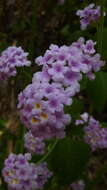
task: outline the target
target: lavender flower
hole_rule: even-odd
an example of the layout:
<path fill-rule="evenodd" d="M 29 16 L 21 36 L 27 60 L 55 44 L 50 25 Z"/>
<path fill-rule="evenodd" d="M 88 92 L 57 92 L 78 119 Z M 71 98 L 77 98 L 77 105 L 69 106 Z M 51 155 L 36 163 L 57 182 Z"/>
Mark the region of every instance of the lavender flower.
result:
<path fill-rule="evenodd" d="M 31 160 L 31 155 L 28 153 L 24 155 L 20 154 L 19 155 L 11 154 L 9 156 L 5 161 L 5 165 L 3 169 L 2 174 L 6 183 L 8 184 L 8 189 L 11 190 L 30 190 L 39 189 L 43 188 L 44 184 L 46 183 L 48 178 L 52 176 L 52 174 L 47 168 L 46 162 L 39 165 L 36 165 L 27 161 Z"/>
<path fill-rule="evenodd" d="M 30 61 L 27 60 L 28 53 L 25 53 L 21 47 L 18 47 L 13 46 L 9 47 L 4 51 L 1 53 L 0 60 L 0 80 L 6 80 L 12 76 L 15 76 L 17 74 L 16 67 L 30 66 Z"/>
<path fill-rule="evenodd" d="M 83 180 L 78 180 L 80 181 L 75 182 L 70 185 L 71 186 L 73 190 L 84 190 L 85 186 L 85 184 Z"/>
<path fill-rule="evenodd" d="M 31 130 L 32 134 L 36 137 L 38 137 L 44 139 L 55 137 L 63 138 L 65 134 L 64 129 L 65 131 L 65 125 L 67 125 L 70 121 L 70 117 L 68 114 L 64 114 L 64 113 L 63 109 L 65 104 L 70 105 L 72 103 L 71 99 L 64 89 L 60 84 L 56 83 L 49 84 L 48 82 L 41 82 L 37 81 L 39 82 L 34 82 L 26 87 L 24 91 L 19 94 L 19 102 L 18 107 L 20 111 L 21 119 L 27 128 Z"/>
<path fill-rule="evenodd" d="M 75 124 L 78 125 L 87 123 L 89 118 L 89 114 L 86 112 L 84 112 L 84 113 L 80 115 L 80 119 L 78 120 L 76 120 Z"/>
<path fill-rule="evenodd" d="M 80 119 L 78 120 L 76 120 L 75 124 L 77 125 L 81 124 L 84 125 L 84 138 L 85 142 L 91 146 L 92 151 L 94 151 L 99 148 L 101 149 L 106 148 L 107 148 L 107 128 L 102 128 L 100 125 L 99 121 L 95 120 L 93 117 L 88 115 L 88 113 L 84 113 L 80 115 Z"/>
<path fill-rule="evenodd" d="M 35 138 L 31 132 L 30 130 L 29 132 L 25 134 L 24 138 L 25 142 L 24 143 L 25 147 L 28 151 L 29 152 L 35 154 L 33 153 L 38 154 L 44 154 L 45 150 L 45 144 L 44 144 L 42 139 L 40 138 L 35 137 L 37 138 Z"/>
<path fill-rule="evenodd" d="M 104 62 L 100 60 L 100 55 L 95 53 L 94 45 L 97 44 L 91 40 L 86 41 L 86 44 L 84 38 L 80 38 L 77 42 L 75 42 L 69 46 L 63 46 L 59 47 L 53 44 L 48 48 L 50 49 L 45 52 L 44 56 L 40 56 L 35 60 L 38 65 L 42 65 L 42 71 L 34 74 L 31 84 L 26 87 L 23 92 L 19 93 L 18 101 L 19 99 L 18 108 L 20 111 L 20 116 L 22 121 L 28 129 L 30 129 L 32 134 L 36 137 L 43 138 L 41 139 L 46 139 L 55 137 L 62 138 L 65 136 L 65 127 L 70 121 L 70 116 L 64 113 L 64 105 L 72 105 L 72 97 L 80 91 L 80 86 L 79 82 L 82 78 L 84 74 L 89 78 L 92 79 L 95 77 L 94 72 L 98 71 L 104 64 Z"/>
<path fill-rule="evenodd" d="M 95 75 L 94 76 L 94 72 L 98 71 L 104 64 L 104 62 L 100 60 L 100 55 L 96 53 L 95 47 L 94 47 L 96 43 L 91 40 L 86 41 L 86 44 L 84 38 L 79 38 L 79 40 L 78 41 L 73 43 L 69 46 L 63 46 L 59 47 L 56 45 L 50 45 L 49 50 L 46 51 L 44 55 L 45 56 L 41 56 L 35 59 L 35 61 L 38 65 L 42 65 L 43 67 L 42 72 L 41 72 L 34 74 L 33 81 L 39 80 L 41 82 L 44 77 L 44 80 L 48 81 L 52 80 L 51 81 L 57 82 L 64 86 L 65 87 L 70 87 L 72 86 L 74 82 L 79 83 L 79 82 L 82 78 L 82 74 L 85 73 L 88 78 L 93 79 Z M 78 90 L 79 89 L 75 90 L 78 91 Z"/>
<path fill-rule="evenodd" d="M 107 128 L 101 128 L 99 121 L 97 121 L 92 117 L 90 117 L 88 125 L 87 124 L 84 128 L 85 135 L 84 138 L 85 142 L 89 144 L 91 146 L 92 150 L 93 151 L 94 151 L 99 148 L 101 149 L 106 148 L 107 148 Z"/>
<path fill-rule="evenodd" d="M 89 24 L 97 20 L 98 20 L 101 15 L 100 6 L 96 6 L 96 8 L 94 3 L 92 4 L 91 4 L 83 9 L 84 10 L 78 10 L 76 13 L 76 15 L 80 17 L 80 22 L 82 31 L 83 30 L 85 30 Z"/>

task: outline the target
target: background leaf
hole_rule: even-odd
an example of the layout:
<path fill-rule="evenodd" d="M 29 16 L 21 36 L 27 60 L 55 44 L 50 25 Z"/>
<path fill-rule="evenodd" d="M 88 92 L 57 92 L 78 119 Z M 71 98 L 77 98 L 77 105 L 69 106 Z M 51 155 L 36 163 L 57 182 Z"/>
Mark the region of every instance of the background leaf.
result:
<path fill-rule="evenodd" d="M 61 140 L 57 145 L 54 150 L 50 158 L 50 159 L 52 170 L 57 177 L 58 177 L 58 181 L 62 183 L 63 184 L 69 184 L 74 181 L 76 180 L 82 175 L 83 171 L 85 171 L 88 161 L 90 157 L 90 149 L 88 145 L 81 141 L 75 141 L 69 138 L 64 138 L 66 139 Z"/>
<path fill-rule="evenodd" d="M 87 90 L 86 90 L 90 100 L 90 104 L 91 104 L 93 109 L 97 112 L 102 112 L 104 109 L 107 103 L 107 73 L 105 72 L 100 72 L 96 74 L 96 79 L 93 81 L 89 81 L 87 85 Z"/>

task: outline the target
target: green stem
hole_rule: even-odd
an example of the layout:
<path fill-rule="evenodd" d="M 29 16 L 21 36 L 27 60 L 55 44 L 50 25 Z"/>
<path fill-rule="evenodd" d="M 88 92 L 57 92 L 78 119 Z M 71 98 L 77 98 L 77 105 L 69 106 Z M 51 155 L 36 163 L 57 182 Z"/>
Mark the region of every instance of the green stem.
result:
<path fill-rule="evenodd" d="M 51 153 L 57 144 L 59 140 L 57 139 L 56 139 L 52 146 L 46 155 L 43 156 L 42 159 L 41 159 L 35 164 L 40 164 L 41 163 L 45 160 L 47 159 L 47 158 Z"/>
<path fill-rule="evenodd" d="M 103 36 L 104 22 L 104 10 L 105 0 L 101 0 L 100 2 L 101 6 L 101 16 L 100 21 L 97 28 L 98 38 L 97 42 L 98 40 L 98 51 L 101 55 L 102 54 L 103 42 Z"/>
<path fill-rule="evenodd" d="M 22 128 L 21 131 L 21 136 L 22 134 L 21 138 L 20 151 L 22 154 L 24 151 L 24 138 L 23 140 L 26 129 L 23 125 L 19 126 Z"/>
<path fill-rule="evenodd" d="M 19 128 L 17 132 L 18 133 L 18 137 L 20 136 L 20 140 L 19 138 L 17 138 L 17 140 L 15 144 L 14 151 L 16 154 L 21 153 L 23 154 L 24 152 L 24 135 L 26 131 L 26 128 L 22 125 L 20 124 Z"/>

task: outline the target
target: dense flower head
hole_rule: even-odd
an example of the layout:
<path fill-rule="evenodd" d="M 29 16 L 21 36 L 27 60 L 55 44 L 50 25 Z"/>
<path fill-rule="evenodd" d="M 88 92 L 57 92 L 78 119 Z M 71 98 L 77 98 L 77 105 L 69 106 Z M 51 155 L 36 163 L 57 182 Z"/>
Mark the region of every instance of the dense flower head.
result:
<path fill-rule="evenodd" d="M 78 180 L 80 181 L 75 182 L 70 185 L 71 186 L 73 190 L 84 190 L 85 188 L 85 184 L 83 180 Z"/>
<path fill-rule="evenodd" d="M 88 113 L 85 113 L 81 115 L 81 119 L 80 120 L 76 120 L 76 125 L 83 124 L 84 126 L 84 138 L 85 142 L 89 144 L 91 147 L 92 151 L 94 151 L 99 148 L 101 149 L 106 148 L 107 148 L 107 128 L 105 128 L 101 127 L 100 123 L 91 116 L 88 115 Z"/>
<path fill-rule="evenodd" d="M 100 123 L 93 118 L 90 118 L 90 120 L 88 126 L 85 126 L 84 131 L 85 131 L 85 135 L 84 138 L 86 143 L 90 144 L 90 145 L 92 149 L 92 151 L 94 151 L 99 148 L 101 149 L 106 148 L 107 148 L 107 128 L 101 128 Z"/>
<path fill-rule="evenodd" d="M 24 52 L 24 51 L 21 47 L 11 46 L 9 47 L 1 53 L 0 60 L 0 80 L 6 80 L 12 76 L 15 76 L 17 74 L 16 67 L 30 66 L 30 61 L 27 60 L 28 53 Z"/>
<path fill-rule="evenodd" d="M 104 62 L 100 60 L 100 55 L 96 53 L 95 49 L 94 47 L 96 43 L 91 40 L 85 41 L 85 39 L 81 37 L 78 41 L 73 43 L 69 46 L 64 45 L 60 47 L 56 45 L 50 45 L 49 50 L 46 50 L 44 56 L 40 56 L 35 60 L 37 64 L 42 66 L 42 71 L 35 73 L 32 80 L 32 83 L 25 88 L 19 95 L 18 100 L 19 100 L 18 107 L 22 121 L 28 129 L 30 129 L 34 136 L 44 139 L 55 137 L 63 138 L 65 135 L 65 127 L 70 121 L 70 116 L 64 113 L 64 105 L 72 105 L 72 97 L 80 91 L 80 86 L 79 82 L 85 74 L 88 78 L 93 79 L 95 78 L 95 72 L 100 70 L 101 66 L 103 66 Z"/>
<path fill-rule="evenodd" d="M 102 65 L 103 67 L 104 63 L 104 62 L 100 60 L 100 55 L 96 53 L 96 51 L 94 47 L 96 43 L 91 40 L 89 40 L 85 42 L 85 39 L 81 37 L 78 41 L 73 43 L 69 46 L 64 45 L 60 47 L 56 45 L 51 44 L 48 51 L 47 49 L 44 55 L 45 56 L 40 56 L 35 59 L 35 61 L 38 65 L 42 65 L 43 67 L 42 72 L 40 72 L 34 75 L 33 81 L 39 79 L 37 80 L 42 80 L 44 77 L 44 80 L 57 82 L 61 83 L 64 87 L 70 87 L 74 84 L 79 82 L 82 78 L 83 74 L 85 74 L 89 77 L 87 78 L 93 79 L 94 77 L 94 72 L 99 71 Z M 77 92 L 79 88 L 78 86 L 77 90 Z"/>
<path fill-rule="evenodd" d="M 32 190 L 39 189 L 43 188 L 44 184 L 46 183 L 48 178 L 51 177 L 52 173 L 47 169 L 47 165 L 46 163 L 42 163 L 39 165 L 37 165 L 33 163 L 30 163 L 27 161 L 31 160 L 31 155 L 28 153 L 24 155 L 22 154 L 16 155 L 12 153 L 11 153 L 7 159 L 5 161 L 5 165 L 2 172 L 5 181 L 8 185 L 8 189 L 11 190 Z"/>
<path fill-rule="evenodd" d="M 24 139 L 24 145 L 25 147 L 28 151 L 29 152 L 33 154 L 35 153 L 36 154 L 44 154 L 45 150 L 45 143 L 44 143 L 42 138 L 34 137 L 32 133 L 31 132 L 30 130 L 29 132 L 25 134 Z"/>
<path fill-rule="evenodd" d="M 70 117 L 69 115 L 64 113 L 64 105 L 71 105 L 72 101 L 68 94 L 60 84 L 56 83 L 49 84 L 48 82 L 41 82 L 37 81 L 39 82 L 34 82 L 26 87 L 23 92 L 20 93 L 18 98 L 19 100 L 18 109 L 19 107 L 22 122 L 24 123 L 27 128 L 31 130 L 31 131 L 35 137 L 40 137 L 43 139 L 55 137 L 63 138 L 65 134 L 64 130 L 66 125 L 70 122 Z"/>
<path fill-rule="evenodd" d="M 85 30 L 89 24 L 97 20 L 98 20 L 101 15 L 101 11 L 100 8 L 101 10 L 100 6 L 96 6 L 96 8 L 94 3 L 93 3 L 89 5 L 82 10 L 78 10 L 76 13 L 76 15 L 80 17 L 80 22 L 82 31 L 83 30 Z"/>

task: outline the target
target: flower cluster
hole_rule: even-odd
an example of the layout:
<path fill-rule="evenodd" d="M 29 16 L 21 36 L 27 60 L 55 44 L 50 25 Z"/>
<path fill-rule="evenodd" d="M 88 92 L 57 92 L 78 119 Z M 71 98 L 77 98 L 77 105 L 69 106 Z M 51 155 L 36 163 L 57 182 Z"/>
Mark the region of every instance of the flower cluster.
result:
<path fill-rule="evenodd" d="M 43 139 L 55 137 L 63 138 L 65 134 L 64 130 L 66 125 L 70 122 L 70 117 L 68 114 L 64 114 L 64 109 L 63 111 L 64 104 L 71 104 L 71 100 L 68 95 L 68 97 L 67 98 L 65 91 L 61 86 L 60 84 L 54 83 L 50 84 L 47 82 L 33 82 L 33 83 L 27 86 L 24 90 L 24 91 L 19 94 L 19 101 L 18 108 L 20 109 L 21 119 L 27 128 L 31 130 L 31 131 L 35 137 L 39 137 Z"/>
<path fill-rule="evenodd" d="M 76 15 L 80 17 L 81 21 L 80 19 L 81 29 L 84 30 L 85 30 L 90 23 L 95 21 L 98 20 L 101 15 L 101 13 L 100 6 L 95 7 L 95 6 L 94 2 L 93 4 L 91 4 L 83 9 L 84 10 L 78 10 L 76 13 Z"/>
<path fill-rule="evenodd" d="M 25 53 L 21 47 L 9 46 L 11 47 L 9 47 L 4 51 L 1 53 L 0 60 L 0 80 L 6 80 L 12 76 L 15 76 L 17 74 L 16 67 L 30 66 L 30 64 L 31 62 L 27 60 L 28 53 Z"/>
<path fill-rule="evenodd" d="M 106 148 L 107 148 L 107 128 L 101 128 L 99 121 L 96 121 L 94 118 L 90 117 L 88 126 L 85 126 L 84 129 L 85 134 L 84 139 L 86 143 L 90 144 L 90 145 L 92 149 L 92 151 L 94 151 L 99 148 L 101 149 Z"/>
<path fill-rule="evenodd" d="M 70 185 L 71 186 L 73 190 L 84 190 L 85 186 L 85 184 L 83 180 L 78 180 L 80 181 L 75 182 Z"/>
<path fill-rule="evenodd" d="M 31 160 L 31 155 L 28 153 L 24 155 L 21 154 L 17 155 L 11 153 L 7 159 L 5 161 L 5 166 L 3 169 L 2 173 L 4 177 L 5 182 L 9 183 L 8 184 L 8 189 L 11 190 L 30 190 L 39 189 L 43 188 L 44 184 L 46 183 L 48 178 L 51 177 L 52 173 L 47 169 L 47 167 L 46 163 L 42 163 L 39 165 L 35 165 L 34 163 L 30 163 L 27 161 Z"/>
<path fill-rule="evenodd" d="M 91 147 L 92 151 L 94 151 L 99 148 L 101 149 L 106 148 L 107 148 L 107 128 L 102 128 L 100 125 L 99 121 L 95 120 L 93 117 L 88 115 L 88 113 L 85 113 L 81 115 L 81 119 L 80 120 L 76 120 L 76 125 L 83 124 L 85 125 L 84 130 L 84 134 L 85 132 L 84 138 L 85 142 L 89 144 Z"/>
<path fill-rule="evenodd" d="M 69 46 L 63 46 L 59 47 L 56 45 L 51 45 L 47 51 L 45 52 L 44 56 L 39 56 L 35 61 L 38 65 L 42 65 L 43 67 L 42 72 L 39 72 L 34 75 L 34 79 L 33 80 L 37 79 L 42 81 L 43 79 L 48 81 L 52 81 L 60 83 L 65 87 L 69 87 L 73 86 L 73 89 L 75 85 L 73 96 L 79 89 L 78 81 L 82 79 L 82 74 L 86 74 L 89 78 L 93 79 L 95 75 L 94 76 L 94 72 L 99 71 L 100 67 L 104 65 L 104 62 L 100 60 L 100 55 L 96 53 L 94 46 L 96 43 L 91 40 L 89 40 L 85 42 L 85 39 L 81 37 L 78 41 L 73 43 Z"/>
<path fill-rule="evenodd" d="M 91 39 L 85 42 L 84 38 L 80 38 L 77 42 L 75 42 L 69 46 L 63 46 L 59 47 L 56 45 L 51 45 L 49 49 L 45 52 L 44 56 L 40 56 L 35 60 L 38 65 L 42 65 L 42 71 L 34 74 L 31 84 L 26 87 L 18 96 L 19 103 L 18 104 L 18 108 L 20 112 L 20 116 L 22 121 L 25 125 L 31 132 L 35 138 L 36 138 L 40 138 L 40 142 L 43 140 L 55 137 L 59 138 L 63 138 L 65 135 L 65 126 L 69 124 L 71 118 L 69 114 L 64 114 L 64 105 L 72 105 L 72 99 L 75 94 L 80 91 L 80 86 L 79 82 L 82 78 L 85 73 L 89 79 L 94 79 L 95 77 L 94 73 L 100 70 L 100 67 L 104 65 L 104 62 L 100 60 L 100 55 L 96 54 L 94 46 L 95 44 Z M 25 144 L 28 144 L 27 139 Z M 36 139 L 35 140 L 36 146 L 37 146 Z M 34 148 L 34 143 L 33 146 Z M 30 151 L 30 146 L 29 149 Z"/>
<path fill-rule="evenodd" d="M 53 174 L 48 170 L 46 163 L 42 163 L 38 165 L 31 162 L 31 154 L 44 154 L 45 150 L 45 145 L 44 141 L 47 139 L 56 138 L 65 138 L 65 127 L 69 124 L 71 120 L 71 116 L 69 114 L 65 114 L 64 109 L 65 105 L 70 106 L 72 103 L 73 96 L 80 91 L 80 82 L 85 74 L 89 79 L 95 79 L 95 72 L 99 71 L 101 67 L 105 64 L 101 59 L 101 56 L 96 52 L 94 47 L 96 43 L 91 40 L 85 41 L 85 38 L 79 38 L 78 42 L 75 42 L 68 46 L 64 45 L 60 47 L 57 45 L 51 44 L 48 50 L 47 49 L 43 56 L 40 56 L 35 59 L 36 64 L 42 67 L 42 71 L 34 74 L 32 81 L 18 96 L 18 108 L 20 112 L 20 117 L 22 121 L 25 125 L 29 131 L 25 134 L 24 139 L 24 147 L 31 153 L 17 155 L 12 153 L 9 156 L 5 161 L 5 165 L 2 171 L 2 173 L 4 180 L 8 185 L 8 190 L 29 190 L 42 189 L 44 185 L 47 181 Z M 21 47 L 11 46 L 1 53 L 0 60 L 0 80 L 6 80 L 12 76 L 15 76 L 17 73 L 16 67 L 30 66 L 31 62 L 27 60 L 28 53 L 25 53 Z M 85 124 L 84 131 L 85 133 L 84 138 L 85 142 L 89 144 L 94 152 L 98 148 L 107 148 L 107 128 L 101 128 L 100 124 L 93 117 L 89 117 L 88 113 L 81 114 L 81 119 L 76 121 L 76 125 L 81 124 Z M 78 10 L 76 14 L 80 17 L 81 28 L 82 30 L 86 29 L 89 24 L 94 21 L 98 20 L 101 15 L 100 6 L 95 7 L 95 4 L 91 4 L 83 10 Z M 79 180 L 69 186 L 75 190 L 83 190 L 85 187 L 83 180 Z M 57 1 L 62 4 L 66 1 L 64 0 Z"/>
<path fill-rule="evenodd" d="M 25 143 L 24 145 L 25 147 L 28 151 L 29 152 L 33 154 L 35 153 L 36 154 L 44 154 L 45 147 L 45 143 L 43 142 L 42 138 L 34 137 L 32 133 L 31 132 L 30 130 L 28 133 L 26 133 L 24 137 Z"/>

